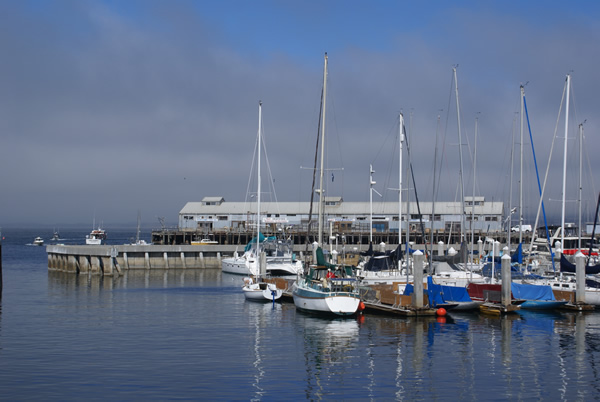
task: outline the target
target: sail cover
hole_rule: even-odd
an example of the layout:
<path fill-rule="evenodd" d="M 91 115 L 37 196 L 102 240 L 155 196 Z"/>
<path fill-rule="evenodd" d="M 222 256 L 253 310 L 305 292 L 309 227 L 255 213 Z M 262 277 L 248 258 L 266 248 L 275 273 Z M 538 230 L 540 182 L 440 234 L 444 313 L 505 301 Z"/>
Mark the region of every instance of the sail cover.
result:
<path fill-rule="evenodd" d="M 556 300 L 553 292 L 551 286 L 545 285 L 520 284 L 512 282 L 511 289 L 514 299 L 535 300 Z"/>

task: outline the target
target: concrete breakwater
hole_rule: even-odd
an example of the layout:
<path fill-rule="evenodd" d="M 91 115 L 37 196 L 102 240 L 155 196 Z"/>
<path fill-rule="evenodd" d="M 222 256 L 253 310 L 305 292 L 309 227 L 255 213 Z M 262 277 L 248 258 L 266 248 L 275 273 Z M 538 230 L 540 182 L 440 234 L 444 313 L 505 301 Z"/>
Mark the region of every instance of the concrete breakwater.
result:
<path fill-rule="evenodd" d="M 164 245 L 48 245 L 46 249 L 48 257 L 48 270 L 78 274 L 118 275 L 125 270 L 136 269 L 178 269 L 221 268 L 221 259 L 235 252 L 237 246 L 203 246 L 181 245 L 174 246 Z"/>
<path fill-rule="evenodd" d="M 242 254 L 244 246 L 231 245 L 47 245 L 46 249 L 48 257 L 48 270 L 52 271 L 82 274 L 105 275 L 109 276 L 121 274 L 124 270 L 151 269 L 209 269 L 221 268 L 221 260 L 232 255 L 237 251 Z M 299 258 L 303 258 L 303 253 L 299 252 Z"/>

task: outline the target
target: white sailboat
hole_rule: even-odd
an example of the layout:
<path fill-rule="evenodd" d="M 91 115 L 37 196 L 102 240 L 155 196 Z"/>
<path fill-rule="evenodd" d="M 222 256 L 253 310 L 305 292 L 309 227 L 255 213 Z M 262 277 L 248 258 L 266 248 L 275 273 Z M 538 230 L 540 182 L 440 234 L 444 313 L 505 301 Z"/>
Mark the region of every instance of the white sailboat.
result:
<path fill-rule="evenodd" d="M 259 118 L 257 140 L 257 193 L 256 197 L 257 201 L 256 236 L 246 247 L 242 255 L 235 253 L 233 257 L 222 259 L 222 271 L 229 273 L 241 275 L 259 275 L 259 258 L 261 251 L 266 252 L 266 275 L 296 275 L 302 271 L 302 265 L 300 261 L 296 260 L 290 243 L 272 238 L 264 239 L 264 236 L 260 233 L 261 213 L 261 162 L 262 136 L 262 102 L 259 102 Z"/>
<path fill-rule="evenodd" d="M 255 283 L 251 278 L 244 278 L 244 285 L 242 288 L 246 300 L 265 302 L 273 301 L 273 302 L 281 298 L 283 292 L 282 289 L 278 289 L 275 283 L 269 283 L 261 281 Z"/>
<path fill-rule="evenodd" d="M 398 187 L 399 198 L 398 202 L 399 206 L 398 216 L 399 246 L 395 251 L 390 253 L 381 253 L 377 254 L 372 252 L 372 242 L 368 253 L 371 254 L 368 260 L 361 264 L 357 270 L 357 276 L 360 280 L 362 284 L 368 285 L 377 284 L 391 284 L 395 282 L 399 282 L 412 281 L 412 276 L 407 274 L 406 269 L 402 270 L 402 254 L 401 250 L 402 240 L 402 221 L 401 217 L 402 211 L 402 175 L 404 131 L 404 121 L 403 114 L 399 113 L 399 189 Z M 370 171 L 371 201 L 372 205 L 372 187 L 375 183 L 372 177 L 373 170 L 371 166 Z"/>
<path fill-rule="evenodd" d="M 262 102 L 259 102 L 258 135 L 257 133 L 258 149 L 257 176 L 257 196 L 256 233 L 256 238 L 248 244 L 244 253 L 241 257 L 236 254 L 231 258 L 226 258 L 222 260 L 222 271 L 235 274 L 259 276 L 259 264 L 261 240 L 260 225 L 261 190 L 261 157 L 262 106 Z"/>
<path fill-rule="evenodd" d="M 321 156 L 319 202 L 319 230 L 316 254 L 317 258 L 316 264 L 309 267 L 308 272 L 298 278 L 293 287 L 293 298 L 296 308 L 300 310 L 315 313 L 332 314 L 346 316 L 355 314 L 359 310 L 360 300 L 356 278 L 343 269 L 337 270 L 339 277 L 333 277 L 331 269 L 336 269 L 337 267 L 327 264 L 322 256 L 323 225 L 322 226 L 324 193 L 323 189 L 324 149 L 327 69 L 328 56 L 325 52 L 324 61 L 323 94 L 321 121 Z"/>

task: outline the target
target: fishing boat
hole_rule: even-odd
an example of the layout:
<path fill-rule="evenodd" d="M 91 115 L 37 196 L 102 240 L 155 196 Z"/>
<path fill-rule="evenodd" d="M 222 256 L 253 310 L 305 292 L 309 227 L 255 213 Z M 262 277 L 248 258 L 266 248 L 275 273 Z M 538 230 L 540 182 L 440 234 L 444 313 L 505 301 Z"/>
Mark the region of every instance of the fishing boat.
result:
<path fill-rule="evenodd" d="M 37 238 L 36 236 L 33 242 L 33 245 L 39 246 L 43 246 L 44 242 L 43 238 L 38 236 Z"/>
<path fill-rule="evenodd" d="M 272 283 L 268 283 L 263 281 L 254 282 L 251 278 L 244 278 L 244 285 L 242 288 L 246 300 L 265 302 L 273 301 L 273 302 L 281 298 L 283 291 L 277 288 L 276 284 Z"/>
<path fill-rule="evenodd" d="M 60 239 L 60 235 L 58 231 L 59 230 L 55 230 L 53 234 L 53 237 L 50 239 L 53 241 L 59 241 Z"/>
<path fill-rule="evenodd" d="M 105 230 L 98 227 L 98 229 L 95 229 L 91 231 L 89 235 L 86 236 L 86 244 L 89 245 L 100 245 L 104 244 L 107 237 Z"/>
<path fill-rule="evenodd" d="M 351 267 L 338 267 L 325 261 L 321 247 L 323 236 L 323 209 L 324 193 L 323 189 L 324 159 L 325 116 L 327 71 L 327 54 L 325 54 L 324 61 L 323 92 L 321 106 L 321 156 L 319 201 L 318 241 L 315 246 L 316 263 L 310 266 L 307 271 L 302 274 L 294 284 L 292 293 L 295 306 L 299 310 L 313 313 L 330 314 L 345 316 L 356 314 L 361 303 L 356 278 Z M 309 229 L 311 218 L 309 218 Z M 337 270 L 337 275 L 333 273 Z"/>

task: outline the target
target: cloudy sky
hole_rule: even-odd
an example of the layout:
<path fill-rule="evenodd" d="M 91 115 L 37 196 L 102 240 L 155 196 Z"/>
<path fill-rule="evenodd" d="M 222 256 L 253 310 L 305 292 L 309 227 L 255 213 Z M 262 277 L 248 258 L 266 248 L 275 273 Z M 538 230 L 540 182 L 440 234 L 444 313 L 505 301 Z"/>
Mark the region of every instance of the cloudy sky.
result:
<path fill-rule="evenodd" d="M 0 3 L 0 96 L 1 168 L 0 227 L 36 223 L 53 226 L 104 221 L 105 226 L 135 222 L 139 210 L 146 225 L 158 226 L 158 216 L 175 225 L 178 212 L 188 201 L 199 201 L 206 196 L 222 196 L 230 202 L 246 199 L 258 123 L 258 100 L 263 101 L 263 126 L 269 164 L 278 201 L 309 201 L 312 171 L 315 153 L 325 51 L 329 57 L 326 127 L 327 168 L 327 196 L 341 196 L 347 201 L 369 201 L 369 164 L 373 164 L 379 193 L 375 200 L 397 200 L 397 169 L 398 112 L 404 113 L 419 199 L 432 200 L 434 155 L 441 169 L 438 201 L 458 200 L 460 159 L 453 66 L 457 66 L 465 195 L 472 195 L 475 124 L 477 119 L 476 195 L 507 202 L 512 184 L 514 204 L 518 202 L 520 84 L 525 85 L 526 101 L 542 181 L 555 137 L 545 202 L 551 215 L 560 211 L 565 122 L 563 94 L 567 73 L 572 77 L 568 133 L 568 220 L 575 221 L 579 162 L 578 124 L 583 123 L 583 207 L 587 220 L 592 219 L 598 189 L 600 85 L 600 3 L 593 1 L 457 1 L 404 2 L 400 1 L 81 1 L 4 1 Z M 528 131 L 524 144 L 524 214 L 534 216 L 539 198 Z M 510 164 L 512 143 L 515 151 L 512 182 Z"/>

